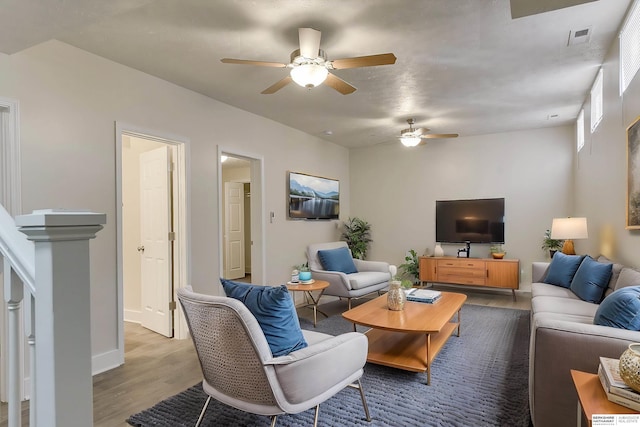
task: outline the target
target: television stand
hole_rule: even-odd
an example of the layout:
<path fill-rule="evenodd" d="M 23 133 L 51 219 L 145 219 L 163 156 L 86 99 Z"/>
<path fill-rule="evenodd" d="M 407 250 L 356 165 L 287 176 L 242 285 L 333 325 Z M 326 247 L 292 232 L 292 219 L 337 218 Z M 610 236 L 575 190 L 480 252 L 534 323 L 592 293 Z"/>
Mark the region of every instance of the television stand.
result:
<path fill-rule="evenodd" d="M 519 288 L 519 259 L 466 258 L 446 257 L 419 257 L 419 281 L 424 282 L 462 285 L 506 289 L 511 289 L 514 301 L 516 300 L 515 290 Z"/>

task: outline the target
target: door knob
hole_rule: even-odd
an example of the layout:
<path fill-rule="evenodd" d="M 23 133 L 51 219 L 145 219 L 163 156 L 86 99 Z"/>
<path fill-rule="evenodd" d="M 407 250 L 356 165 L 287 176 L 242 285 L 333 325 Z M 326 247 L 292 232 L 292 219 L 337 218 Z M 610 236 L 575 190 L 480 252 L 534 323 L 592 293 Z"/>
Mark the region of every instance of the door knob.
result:
<path fill-rule="evenodd" d="M 145 246 L 138 246 L 137 249 L 138 252 L 143 253 L 144 253 L 145 248 L 143 247 Z"/>

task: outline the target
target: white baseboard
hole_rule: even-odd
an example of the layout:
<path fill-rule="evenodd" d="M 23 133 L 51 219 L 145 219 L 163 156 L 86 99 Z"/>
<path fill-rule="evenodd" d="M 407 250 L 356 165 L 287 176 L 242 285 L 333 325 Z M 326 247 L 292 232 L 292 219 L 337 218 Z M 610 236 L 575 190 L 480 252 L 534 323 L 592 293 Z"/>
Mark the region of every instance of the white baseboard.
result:
<path fill-rule="evenodd" d="M 141 322 L 141 311 L 124 309 L 124 321 L 127 322 L 137 323 L 140 324 Z"/>
<path fill-rule="evenodd" d="M 115 368 L 123 364 L 124 364 L 124 358 L 119 350 L 115 349 L 110 351 L 109 351 L 92 357 L 92 374 L 96 375 L 101 373 Z"/>

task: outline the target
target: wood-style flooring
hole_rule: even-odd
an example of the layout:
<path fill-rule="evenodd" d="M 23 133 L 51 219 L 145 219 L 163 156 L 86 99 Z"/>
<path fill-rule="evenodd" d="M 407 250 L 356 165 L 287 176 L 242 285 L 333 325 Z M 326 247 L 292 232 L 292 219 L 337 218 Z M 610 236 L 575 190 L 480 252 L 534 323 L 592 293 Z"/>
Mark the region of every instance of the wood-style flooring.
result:
<path fill-rule="evenodd" d="M 115 427 L 127 426 L 126 420 L 130 415 L 141 411 L 168 397 L 172 396 L 197 383 L 202 379 L 200 368 L 191 340 L 173 340 L 154 333 L 134 323 L 125 323 L 125 364 L 117 368 L 94 377 L 94 426 Z M 451 287 L 442 285 L 435 288 L 440 290 L 462 292 L 468 295 L 467 303 L 480 305 L 530 310 L 531 303 L 530 292 L 516 291 L 518 300 L 514 302 L 510 291 L 477 290 L 471 291 L 463 287 Z M 336 315 L 346 310 L 347 302 L 330 297 L 323 297 L 321 306 L 323 311 L 330 315 Z M 1 404 L 0 409 L 0 426 L 7 424 L 6 404 Z M 23 425 L 28 425 L 28 401 L 23 404 Z M 312 310 L 299 308 L 299 316 L 312 319 Z"/>

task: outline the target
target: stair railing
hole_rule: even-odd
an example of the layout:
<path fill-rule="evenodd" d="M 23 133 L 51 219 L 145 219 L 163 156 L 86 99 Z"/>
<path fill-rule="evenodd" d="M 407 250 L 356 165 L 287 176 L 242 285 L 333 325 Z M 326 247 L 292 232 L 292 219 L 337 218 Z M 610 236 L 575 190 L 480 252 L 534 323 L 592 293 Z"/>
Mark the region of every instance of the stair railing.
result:
<path fill-rule="evenodd" d="M 24 345 L 21 336 L 20 308 L 24 304 L 24 333 L 27 337 L 30 365 L 30 393 L 29 426 L 45 425 L 55 427 L 93 425 L 93 403 L 91 362 L 89 242 L 106 222 L 106 215 L 83 211 L 40 210 L 13 219 L 0 204 L 0 252 L 2 259 L 3 292 L 8 314 L 7 331 L 7 377 L 8 427 L 21 427 L 21 385 L 24 381 L 21 365 Z"/>

